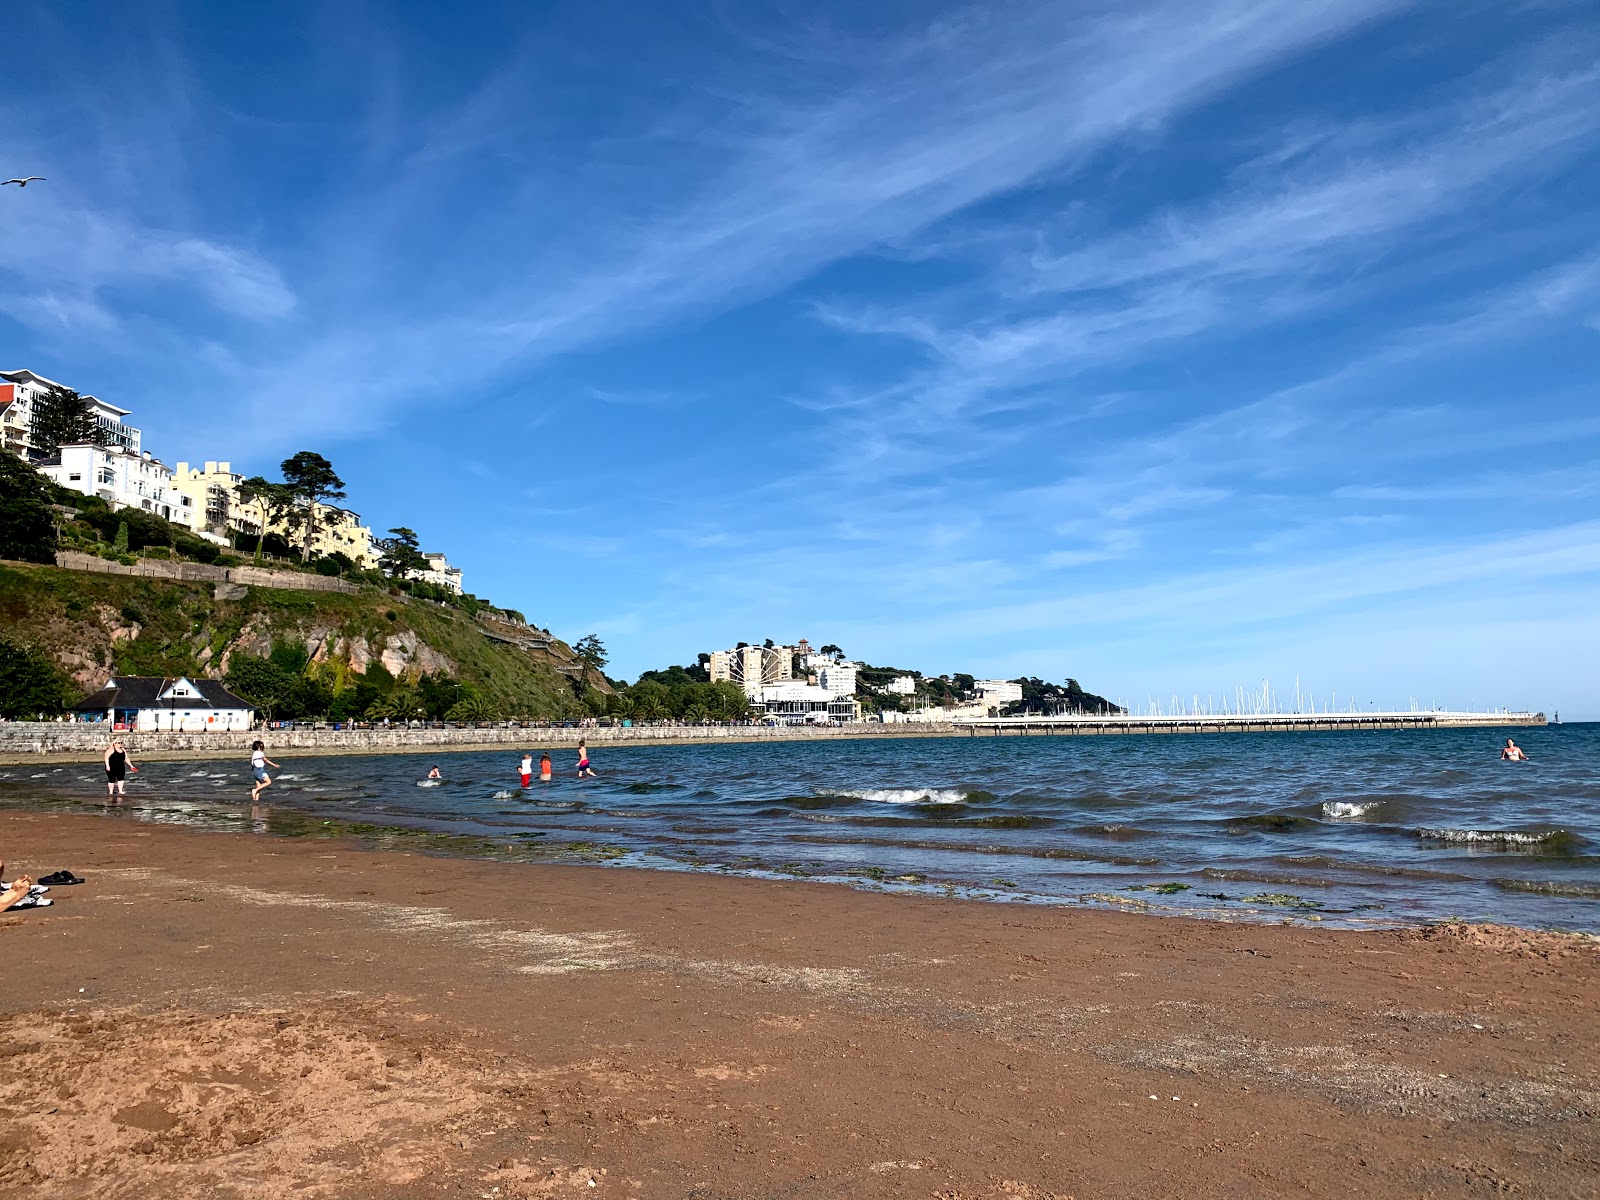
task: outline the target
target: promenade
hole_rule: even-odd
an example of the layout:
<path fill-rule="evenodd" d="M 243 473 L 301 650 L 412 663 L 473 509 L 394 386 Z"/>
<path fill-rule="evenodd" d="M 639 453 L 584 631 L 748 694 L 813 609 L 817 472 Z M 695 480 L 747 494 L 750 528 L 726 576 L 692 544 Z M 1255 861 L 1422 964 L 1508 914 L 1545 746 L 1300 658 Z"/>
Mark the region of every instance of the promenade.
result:
<path fill-rule="evenodd" d="M 170 759 L 238 757 L 259 737 L 272 749 L 334 755 L 575 747 L 581 738 L 591 745 L 742 743 L 936 737 L 1075 736 L 1370 730 L 1418 730 L 1471 727 L 1489 729 L 1545 725 L 1545 716 L 1538 713 L 1428 712 L 1179 716 L 1041 716 L 888 724 L 871 721 L 839 726 L 687 725 L 666 724 L 583 728 L 554 726 L 315 728 L 309 725 L 261 731 L 172 731 L 119 733 L 135 757 Z M 0 764 L 91 761 L 103 753 L 112 731 L 103 724 L 0 722 Z"/>

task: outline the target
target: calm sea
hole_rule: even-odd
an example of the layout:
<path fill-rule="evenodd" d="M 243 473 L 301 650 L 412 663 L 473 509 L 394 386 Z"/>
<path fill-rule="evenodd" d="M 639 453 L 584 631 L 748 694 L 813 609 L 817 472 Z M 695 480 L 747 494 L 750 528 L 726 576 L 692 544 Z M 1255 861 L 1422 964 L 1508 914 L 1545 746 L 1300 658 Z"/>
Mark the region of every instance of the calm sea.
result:
<path fill-rule="evenodd" d="M 1497 761 L 1504 734 L 1480 730 L 1052 738 L 897 739 L 740 745 L 599 747 L 594 780 L 574 779 L 574 751 L 556 751 L 557 779 L 518 789 L 515 753 L 477 753 L 357 757 L 276 756 L 284 766 L 263 810 L 249 812 L 246 763 L 147 763 L 117 816 L 293 834 L 333 833 L 432 851 L 807 878 L 877 889 L 961 894 L 1011 902 L 1076 904 L 1229 918 L 1364 925 L 1461 918 L 1600 932 L 1600 723 L 1510 730 L 1534 761 L 1520 765 Z M 104 808 L 98 767 L 0 768 L 0 804 Z M 445 773 L 437 787 L 421 781 L 433 763 Z"/>

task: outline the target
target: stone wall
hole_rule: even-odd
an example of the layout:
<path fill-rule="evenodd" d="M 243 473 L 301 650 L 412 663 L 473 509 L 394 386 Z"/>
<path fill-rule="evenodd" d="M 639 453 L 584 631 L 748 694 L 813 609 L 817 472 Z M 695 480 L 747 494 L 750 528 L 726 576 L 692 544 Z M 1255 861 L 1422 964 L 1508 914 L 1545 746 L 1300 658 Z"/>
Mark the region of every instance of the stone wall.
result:
<path fill-rule="evenodd" d="M 308 573 L 249 566 L 226 567 L 192 562 L 139 559 L 131 565 L 114 562 L 80 551 L 57 551 L 56 565 L 64 569 L 87 572 L 225 585 L 255 586 L 308 591 L 354 593 L 359 588 L 344 580 Z"/>
<path fill-rule="evenodd" d="M 345 754 L 441 751 L 506 748 L 510 750 L 574 747 L 581 737 L 592 747 L 629 744 L 681 744 L 827 740 L 871 738 L 947 736 L 968 731 L 941 724 L 885 725 L 874 722 L 840 727 L 683 726 L 674 725 L 598 728 L 518 727 L 423 729 L 388 728 L 339 730 L 303 728 L 249 732 L 245 731 L 119 733 L 135 758 L 198 755 L 244 758 L 256 738 L 266 741 L 270 751 Z M 100 757 L 113 734 L 106 724 L 0 722 L 0 760 L 17 760 L 43 755 L 89 760 Z"/>

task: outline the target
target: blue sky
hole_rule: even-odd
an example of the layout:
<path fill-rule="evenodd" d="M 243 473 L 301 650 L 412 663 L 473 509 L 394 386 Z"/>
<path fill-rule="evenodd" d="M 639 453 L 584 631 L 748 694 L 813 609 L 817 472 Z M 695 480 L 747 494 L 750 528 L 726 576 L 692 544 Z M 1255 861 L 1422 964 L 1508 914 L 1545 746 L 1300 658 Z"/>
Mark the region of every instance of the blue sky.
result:
<path fill-rule="evenodd" d="M 28 62 L 0 83 L 0 169 L 49 181 L 0 193 L 0 366 L 25 366 L 129 408 L 164 461 L 226 459 L 252 474 L 305 447 L 328 454 L 374 528 L 407 524 L 465 568 L 469 587 L 570 638 L 598 631 L 624 676 L 739 640 L 811 638 L 880 664 L 1065 678 L 1136 704 L 1261 684 L 1376 704 L 1521 705 L 1600 719 L 1600 14 L 1591 2 L 1406 4 L 1381 0 L 1196 0 L 1149 4 L 707 3 L 12 3 L 5 22 Z"/>

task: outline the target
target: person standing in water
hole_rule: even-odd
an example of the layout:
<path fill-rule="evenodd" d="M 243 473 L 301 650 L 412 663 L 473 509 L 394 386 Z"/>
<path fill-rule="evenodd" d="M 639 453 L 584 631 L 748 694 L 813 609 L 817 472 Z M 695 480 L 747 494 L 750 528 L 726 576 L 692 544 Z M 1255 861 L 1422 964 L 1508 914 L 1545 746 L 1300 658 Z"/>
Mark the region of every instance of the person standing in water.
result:
<path fill-rule="evenodd" d="M 525 753 L 522 757 L 519 767 L 520 784 L 521 788 L 527 788 L 531 785 L 532 777 L 533 759 L 531 753 Z"/>
<path fill-rule="evenodd" d="M 1500 759 L 1506 761 L 1514 761 L 1531 762 L 1531 760 L 1521 748 L 1516 745 L 1512 738 L 1508 737 L 1500 755 Z"/>
<path fill-rule="evenodd" d="M 551 756 L 546 752 L 541 755 L 539 766 L 540 766 L 540 778 L 542 782 L 551 782 L 553 775 L 553 769 Z"/>
<path fill-rule="evenodd" d="M 594 777 L 594 773 L 591 766 L 588 752 L 586 746 L 586 740 L 580 740 L 578 751 L 577 778 Z"/>
<path fill-rule="evenodd" d="M 251 769 L 254 782 L 251 799 L 253 805 L 257 801 L 261 792 L 272 785 L 272 781 L 266 770 L 267 766 L 280 770 L 280 765 L 265 756 L 263 741 L 257 740 L 253 743 L 251 757 Z"/>
<path fill-rule="evenodd" d="M 125 781 L 128 770 L 137 771 L 137 767 L 133 765 L 122 740 L 114 738 L 103 757 L 109 797 L 125 797 Z"/>

